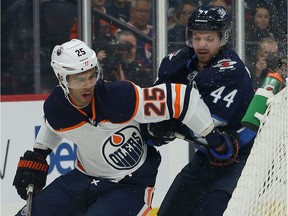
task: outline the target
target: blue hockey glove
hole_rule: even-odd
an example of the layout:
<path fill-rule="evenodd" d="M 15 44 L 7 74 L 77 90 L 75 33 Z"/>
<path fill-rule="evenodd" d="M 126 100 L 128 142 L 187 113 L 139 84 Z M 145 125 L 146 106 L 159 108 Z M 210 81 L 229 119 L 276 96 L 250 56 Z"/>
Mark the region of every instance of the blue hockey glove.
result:
<path fill-rule="evenodd" d="M 239 149 L 238 140 L 233 137 L 228 135 L 228 134 L 220 132 L 217 131 L 217 136 L 215 133 L 213 137 L 215 139 L 211 142 L 211 138 L 207 140 L 207 137 L 206 139 L 208 143 L 208 149 L 207 155 L 210 161 L 210 163 L 216 166 L 225 166 L 237 161 L 236 159 L 238 155 Z M 218 152 L 214 149 L 220 148 L 219 147 L 223 145 L 225 150 L 222 152 Z"/>
<path fill-rule="evenodd" d="M 183 133 L 183 131 L 176 131 L 174 134 L 177 138 L 185 140 L 196 145 L 201 151 L 206 152 L 206 154 L 210 163 L 216 166 L 225 166 L 230 164 L 234 162 L 241 162 L 237 160 L 236 160 L 239 151 L 239 147 L 237 139 L 232 136 L 230 136 L 226 133 L 220 132 L 216 129 L 212 129 L 214 130 L 208 134 L 205 138 L 201 138 L 194 136 L 194 134 L 190 132 L 191 133 Z M 223 147 L 224 150 L 220 152 L 215 151 Z"/>

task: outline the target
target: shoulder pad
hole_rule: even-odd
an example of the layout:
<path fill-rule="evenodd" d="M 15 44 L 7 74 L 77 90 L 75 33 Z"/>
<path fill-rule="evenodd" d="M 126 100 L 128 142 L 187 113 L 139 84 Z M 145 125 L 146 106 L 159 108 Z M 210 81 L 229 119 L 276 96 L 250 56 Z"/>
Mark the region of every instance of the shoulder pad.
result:
<path fill-rule="evenodd" d="M 189 47 L 184 48 L 169 54 L 163 58 L 159 68 L 157 84 L 168 81 L 171 81 L 172 77 L 175 77 L 181 74 L 184 75 L 183 71 L 187 70 L 186 67 L 187 63 L 192 59 L 196 58 L 195 54 L 193 49 Z M 191 71 L 187 71 L 188 74 Z M 177 72 L 182 71 L 181 73 Z"/>
<path fill-rule="evenodd" d="M 124 122 L 130 120 L 134 113 L 136 108 L 137 97 L 134 84 L 130 82 L 126 81 L 122 81 L 106 82 L 97 82 L 97 92 L 96 90 L 97 97 L 97 101 L 98 109 L 102 114 L 106 118 L 113 123 L 119 123 Z"/>
<path fill-rule="evenodd" d="M 66 128 L 71 127 L 78 124 L 83 121 L 87 121 L 83 115 L 79 115 L 79 113 L 69 102 L 65 97 L 64 93 L 61 87 L 57 86 L 47 99 L 45 100 L 44 105 L 44 113 L 45 117 L 53 129 L 58 130 Z"/>
<path fill-rule="evenodd" d="M 185 48 L 175 51 L 166 55 L 162 61 L 165 60 L 170 62 L 174 62 L 176 63 L 184 59 L 186 60 L 190 58 L 194 55 L 195 55 L 194 51 L 193 49 L 189 47 L 185 47 Z"/>

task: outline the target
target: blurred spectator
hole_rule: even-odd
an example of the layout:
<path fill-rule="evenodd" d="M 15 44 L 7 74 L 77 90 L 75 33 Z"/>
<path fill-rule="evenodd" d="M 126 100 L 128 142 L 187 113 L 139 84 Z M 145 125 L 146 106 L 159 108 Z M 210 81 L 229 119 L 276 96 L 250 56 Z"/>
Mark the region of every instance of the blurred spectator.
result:
<path fill-rule="evenodd" d="M 150 17 L 152 4 L 150 0 L 131 0 L 130 19 L 127 23 L 130 26 L 136 28 L 141 31 L 146 35 L 150 37 L 153 37 L 153 30 L 152 26 L 147 23 L 149 23 L 149 19 Z M 144 67 L 147 72 L 151 72 L 152 74 L 152 45 L 143 41 L 139 40 L 138 41 L 137 61 Z"/>
<path fill-rule="evenodd" d="M 230 5 L 231 7 L 230 1 L 224 0 L 211 0 L 208 5 L 215 6 L 220 6 L 224 7 L 227 11 L 230 11 Z"/>
<path fill-rule="evenodd" d="M 99 29 L 96 29 L 97 25 L 97 21 L 96 18 L 97 16 L 95 12 L 96 10 L 105 13 L 107 12 L 106 7 L 106 0 L 91 0 L 92 14 L 92 47 L 95 51 L 96 50 L 100 47 L 107 44 L 114 40 L 115 36 L 114 36 L 117 29 L 117 28 L 106 21 L 101 19 L 99 21 Z"/>
<path fill-rule="evenodd" d="M 102 63 L 103 67 L 104 75 L 104 79 L 109 81 L 122 80 L 129 80 L 142 87 L 147 87 L 153 85 L 153 79 L 151 73 L 147 73 L 143 67 L 136 61 L 137 45 L 137 39 L 133 33 L 125 30 L 116 33 L 116 43 L 113 47 L 113 50 L 100 50 L 97 54 L 98 59 Z"/>
<path fill-rule="evenodd" d="M 247 64 L 250 70 L 254 85 L 254 88 L 257 89 L 262 82 L 266 75 L 270 72 L 274 72 L 279 70 L 281 57 L 282 56 L 280 52 L 279 53 L 279 48 L 278 44 L 273 38 L 269 37 L 263 39 L 259 42 L 257 52 L 256 50 L 256 54 L 255 65 L 253 61 L 253 63 L 249 65 Z"/>
<path fill-rule="evenodd" d="M 251 15 L 253 9 L 258 5 L 262 4 L 267 6 L 268 7 L 270 11 L 270 15 L 272 18 L 273 22 L 274 22 L 278 25 L 284 27 L 283 30 L 287 35 L 287 1 L 283 0 L 245 0 L 246 7 L 247 9 L 245 13 L 249 15 L 250 14 Z"/>
<path fill-rule="evenodd" d="M 116 42 L 121 43 L 129 42 L 130 43 L 132 47 L 130 50 L 126 51 L 119 51 L 120 56 L 122 61 L 121 64 L 123 71 L 124 71 L 125 79 L 133 82 L 141 87 L 147 87 L 152 85 L 153 83 L 153 79 L 152 74 L 147 72 L 136 60 L 137 48 L 137 40 L 134 34 L 128 31 L 121 31 L 116 34 Z"/>
<path fill-rule="evenodd" d="M 221 6 L 225 8 L 225 9 L 230 9 L 230 6 L 232 2 L 231 1 L 233 0 L 202 0 L 198 1 L 199 3 L 199 5 L 204 6 L 210 5 L 217 6 Z M 227 8 L 226 7 L 227 5 Z"/>
<path fill-rule="evenodd" d="M 112 16 L 121 21 L 126 23 L 130 18 L 130 11 L 129 13 L 130 7 L 130 2 L 129 2 L 126 0 L 112 0 L 109 5 L 107 5 L 106 9 L 108 14 Z"/>
<path fill-rule="evenodd" d="M 167 0 L 168 4 L 167 15 L 167 19 L 168 29 L 169 31 L 169 26 L 173 25 L 174 21 L 174 17 L 175 11 L 179 4 L 180 5 L 182 2 L 182 0 Z"/>
<path fill-rule="evenodd" d="M 252 19 L 250 25 L 247 26 L 246 33 L 246 56 L 251 56 L 251 54 L 255 53 L 258 45 L 258 42 L 267 37 L 271 37 L 275 39 L 278 43 L 280 42 L 284 42 L 283 44 L 278 44 L 280 45 L 280 49 L 285 49 L 286 41 L 285 43 L 286 39 L 285 33 L 277 23 L 274 23 L 272 18 L 270 15 L 270 11 L 268 6 L 264 4 L 261 4 L 256 6 L 252 12 Z"/>
<path fill-rule="evenodd" d="M 116 27 L 112 25 L 108 22 L 102 19 L 97 20 L 97 13 L 94 11 L 98 11 L 104 13 L 106 13 L 107 12 L 106 7 L 106 0 L 91 0 L 91 5 L 92 13 L 91 11 L 92 21 L 92 49 L 97 50 L 101 47 L 106 45 L 107 43 L 111 43 L 114 39 L 114 35 L 117 29 Z M 76 18 L 75 21 L 71 29 L 70 39 L 77 38 L 79 38 L 78 31 L 78 22 Z M 96 27 L 99 26 L 99 28 Z"/>
<path fill-rule="evenodd" d="M 191 2 L 186 0 L 187 1 L 183 1 L 175 11 L 173 15 L 173 20 L 168 27 L 168 53 L 182 48 L 185 46 L 186 36 L 185 38 L 186 32 L 186 26 L 189 18 L 192 13 L 196 10 L 197 6 L 197 5 Z"/>
<path fill-rule="evenodd" d="M 106 13 L 106 0 L 91 0 L 91 4 L 92 10 L 97 10 L 103 13 Z"/>

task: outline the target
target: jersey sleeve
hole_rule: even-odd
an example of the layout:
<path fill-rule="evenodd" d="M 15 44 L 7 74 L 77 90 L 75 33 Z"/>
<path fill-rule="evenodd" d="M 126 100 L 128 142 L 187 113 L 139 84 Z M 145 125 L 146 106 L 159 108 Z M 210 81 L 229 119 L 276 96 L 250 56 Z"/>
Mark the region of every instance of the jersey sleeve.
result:
<path fill-rule="evenodd" d="M 183 84 L 175 84 L 167 83 L 158 85 L 148 88 L 142 88 L 135 86 L 137 97 L 137 105 L 134 119 L 139 122 L 142 123 L 158 122 L 169 119 L 173 118 L 177 119 L 185 124 L 199 136 L 206 136 L 214 127 L 213 121 L 211 117 L 210 111 L 201 98 L 197 89 Z"/>
<path fill-rule="evenodd" d="M 48 148 L 52 150 L 53 150 L 61 143 L 62 139 L 63 138 L 57 135 L 57 134 L 53 132 L 53 130 L 49 125 L 47 121 L 44 121 L 42 124 L 40 129 L 38 133 L 35 141 L 34 148 L 46 150 Z"/>

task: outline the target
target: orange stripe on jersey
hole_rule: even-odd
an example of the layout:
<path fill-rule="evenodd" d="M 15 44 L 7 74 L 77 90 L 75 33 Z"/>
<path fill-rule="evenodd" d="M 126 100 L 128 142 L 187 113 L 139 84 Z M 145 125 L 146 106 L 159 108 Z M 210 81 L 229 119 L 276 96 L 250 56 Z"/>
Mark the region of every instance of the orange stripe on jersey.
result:
<path fill-rule="evenodd" d="M 146 203 L 147 207 L 144 211 L 142 215 L 143 216 L 147 216 L 151 210 L 152 197 L 154 189 L 153 187 L 147 187 L 146 189 L 145 198 L 144 202 Z"/>
<path fill-rule="evenodd" d="M 139 104 L 139 93 L 135 85 L 132 83 L 135 91 L 136 97 L 135 109 L 131 119 L 133 119 L 136 115 L 138 110 Z"/>
<path fill-rule="evenodd" d="M 180 99 L 181 93 L 180 95 L 181 89 L 181 84 L 177 84 L 175 85 L 175 89 L 176 97 L 174 103 L 174 114 L 173 118 L 178 119 L 180 115 Z"/>
<path fill-rule="evenodd" d="M 69 127 L 57 130 L 55 131 L 59 132 L 62 132 L 72 130 L 80 127 L 87 123 L 88 122 L 83 121 L 79 123 L 79 124 Z"/>
<path fill-rule="evenodd" d="M 137 89 L 135 84 L 129 81 L 127 82 L 130 82 L 133 86 L 135 91 L 136 99 L 134 112 L 130 119 L 124 122 L 118 123 L 120 124 L 124 124 L 132 120 L 136 115 L 138 110 L 139 104 L 139 93 Z"/>

